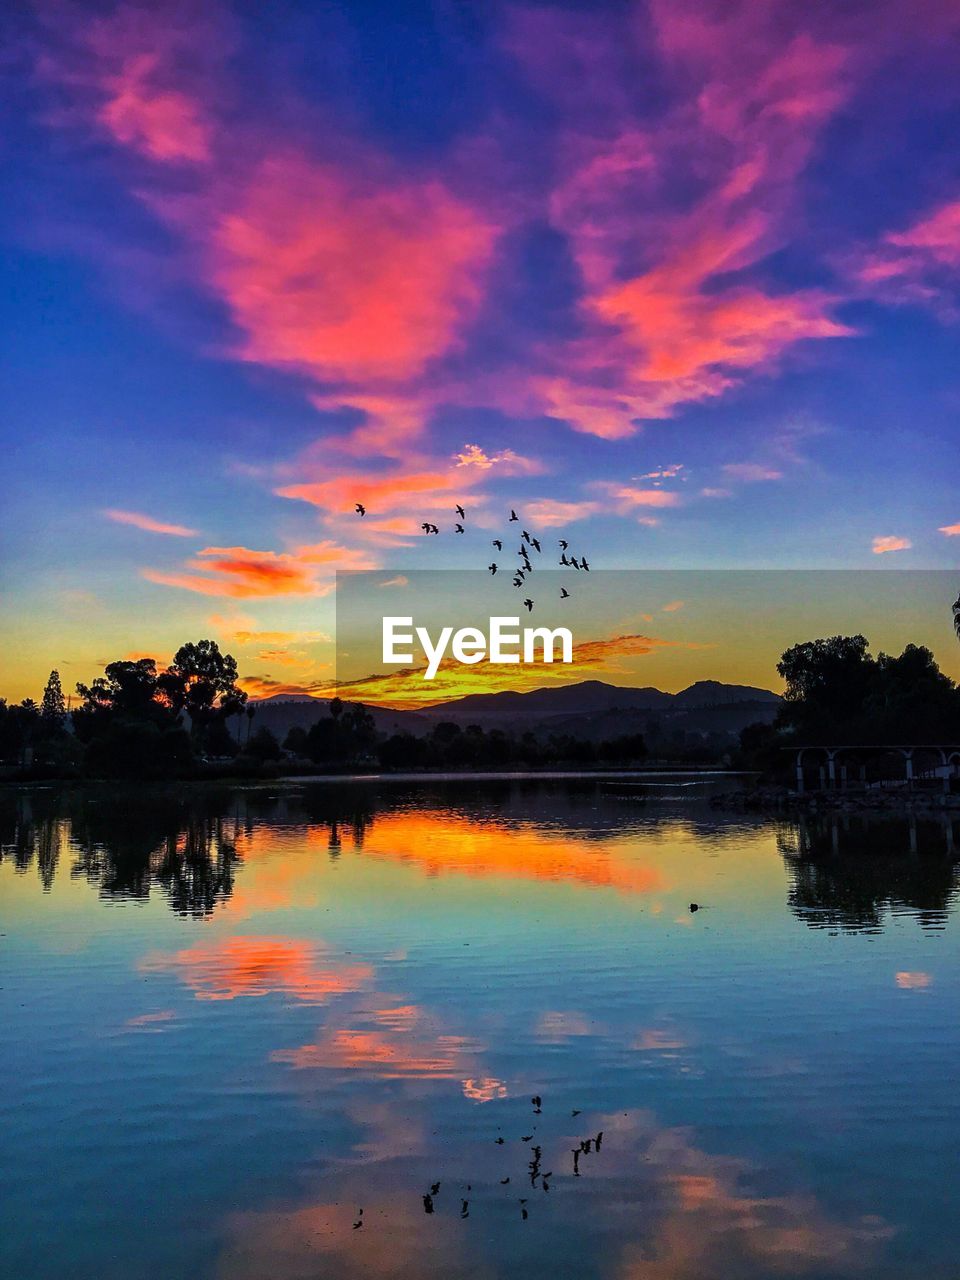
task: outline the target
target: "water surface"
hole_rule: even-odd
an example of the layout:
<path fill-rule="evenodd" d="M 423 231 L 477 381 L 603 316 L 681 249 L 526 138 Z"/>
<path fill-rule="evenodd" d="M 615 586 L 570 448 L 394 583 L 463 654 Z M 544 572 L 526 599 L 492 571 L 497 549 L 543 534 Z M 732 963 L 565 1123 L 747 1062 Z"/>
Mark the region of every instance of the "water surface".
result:
<path fill-rule="evenodd" d="M 295 1277 L 506 1278 L 535 1276 L 646 1280 L 787 1276 L 955 1277 L 958 1231 L 957 871 L 950 850 L 960 823 L 795 823 L 714 813 L 695 786 L 533 780 L 276 784 L 241 788 L 32 789 L 0 795 L 0 1059 L 4 1064 L 0 1103 L 0 1265 L 9 1276 L 82 1280 L 291 1280 Z"/>

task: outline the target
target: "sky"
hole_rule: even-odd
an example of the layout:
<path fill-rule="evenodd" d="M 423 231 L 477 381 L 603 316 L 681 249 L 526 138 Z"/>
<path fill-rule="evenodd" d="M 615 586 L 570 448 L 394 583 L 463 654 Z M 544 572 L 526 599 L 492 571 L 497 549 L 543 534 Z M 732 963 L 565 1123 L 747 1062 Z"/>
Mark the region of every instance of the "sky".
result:
<path fill-rule="evenodd" d="M 957 0 L 805 6 L 771 0 L 466 5 L 449 3 L 40 3 L 7 14 L 2 119 L 7 195 L 0 209 L 4 500 L 0 507 L 0 695 L 37 697 L 52 666 L 68 689 L 117 657 L 150 654 L 165 662 L 182 641 L 208 635 L 236 654 L 252 694 L 321 689 L 333 678 L 336 571 L 483 568 L 511 510 L 552 549 L 564 536 L 602 569 L 837 568 L 957 569 L 960 556 L 960 192 L 953 142 L 960 126 Z M 456 503 L 466 508 L 464 535 L 454 533 Z"/>

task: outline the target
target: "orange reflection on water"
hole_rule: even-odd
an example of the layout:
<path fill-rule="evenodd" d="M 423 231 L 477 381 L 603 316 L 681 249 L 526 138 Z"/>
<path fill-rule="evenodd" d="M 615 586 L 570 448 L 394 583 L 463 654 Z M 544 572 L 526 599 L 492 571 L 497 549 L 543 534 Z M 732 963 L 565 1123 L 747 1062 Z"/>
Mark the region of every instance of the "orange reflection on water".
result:
<path fill-rule="evenodd" d="M 256 997 L 281 992 L 303 1002 L 321 1004 L 333 995 L 356 991 L 373 980 L 374 969 L 368 964 L 334 964 L 321 968 L 316 961 L 323 949 L 315 943 L 282 937 L 253 937 L 234 935 L 169 954 L 155 954 L 145 957 L 139 966 L 142 972 L 175 972 L 200 1000 L 230 1000 L 242 997 Z"/>
<path fill-rule="evenodd" d="M 480 1047 L 475 1041 L 456 1035 L 438 1035 L 432 1038 L 419 1040 L 378 1031 L 340 1028 L 322 1034 L 316 1042 L 291 1049 L 276 1050 L 271 1055 L 272 1060 L 286 1063 L 297 1069 L 315 1069 L 364 1070 L 380 1079 L 398 1079 L 412 1077 L 432 1079 L 461 1079 Z"/>
<path fill-rule="evenodd" d="M 364 844 L 364 854 L 415 865 L 432 877 L 454 873 L 477 877 L 504 877 L 527 880 L 569 881 L 594 887 L 612 888 L 621 892 L 643 894 L 664 890 L 666 884 L 659 868 L 636 862 L 630 855 L 632 846 L 623 840 L 599 841 L 579 838 L 575 832 L 565 832 L 562 836 L 534 825 L 472 820 L 444 810 L 421 810 L 415 813 L 389 813 L 378 818 Z"/>

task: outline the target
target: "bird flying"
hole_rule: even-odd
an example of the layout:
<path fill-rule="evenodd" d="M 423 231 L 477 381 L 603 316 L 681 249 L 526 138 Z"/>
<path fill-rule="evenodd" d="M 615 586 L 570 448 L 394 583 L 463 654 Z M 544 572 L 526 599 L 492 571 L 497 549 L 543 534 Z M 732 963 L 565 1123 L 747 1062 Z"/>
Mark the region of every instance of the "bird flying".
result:
<path fill-rule="evenodd" d="M 559 544 L 561 548 L 564 552 L 567 550 L 569 545 L 567 540 L 563 539 L 559 539 Z"/>
<path fill-rule="evenodd" d="M 565 588 L 561 588 L 560 597 L 562 599 L 569 598 L 569 592 Z"/>
<path fill-rule="evenodd" d="M 366 514 L 366 509 L 364 505 L 358 502 L 355 507 L 356 513 L 362 517 Z"/>
<path fill-rule="evenodd" d="M 515 511 L 516 510 L 511 509 L 511 513 L 508 522 L 515 522 L 519 519 Z"/>
<path fill-rule="evenodd" d="M 461 504 L 457 504 L 455 508 L 456 512 L 460 517 L 461 519 L 465 518 L 465 510 Z"/>
<path fill-rule="evenodd" d="M 526 598 L 523 603 L 526 608 L 527 606 L 528 612 L 532 612 L 533 605 L 534 603 L 532 599 Z"/>
<path fill-rule="evenodd" d="M 496 563 L 491 563 L 488 567 L 489 572 L 493 575 L 497 574 L 498 567 Z"/>
<path fill-rule="evenodd" d="M 455 526 L 455 532 L 458 534 L 462 534 L 465 532 L 463 524 L 458 522 Z"/>
<path fill-rule="evenodd" d="M 502 551 L 502 541 L 499 539 L 493 539 L 492 544 L 497 550 Z"/>

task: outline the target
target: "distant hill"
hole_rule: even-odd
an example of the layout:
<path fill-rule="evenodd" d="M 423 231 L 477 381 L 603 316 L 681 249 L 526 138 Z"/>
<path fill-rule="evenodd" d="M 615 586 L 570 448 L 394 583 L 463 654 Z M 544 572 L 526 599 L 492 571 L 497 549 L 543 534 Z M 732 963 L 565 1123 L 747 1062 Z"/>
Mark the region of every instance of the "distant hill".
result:
<path fill-rule="evenodd" d="M 419 736 L 441 722 L 454 722 L 463 727 L 472 724 L 519 733 L 530 731 L 539 736 L 556 733 L 597 741 L 629 733 L 647 733 L 655 723 L 663 733 L 698 736 L 718 734 L 733 739 L 746 725 L 760 721 L 768 723 L 774 720 L 781 698 L 771 690 L 700 680 L 677 694 L 646 688 L 611 685 L 601 681 L 591 680 L 521 693 L 512 691 L 471 695 L 417 711 L 397 711 L 365 704 L 380 733 L 406 732 Z M 329 699 L 295 699 L 278 696 L 252 703 L 256 708 L 254 727 L 267 727 L 282 741 L 293 726 L 309 728 L 316 720 L 329 714 Z"/>

